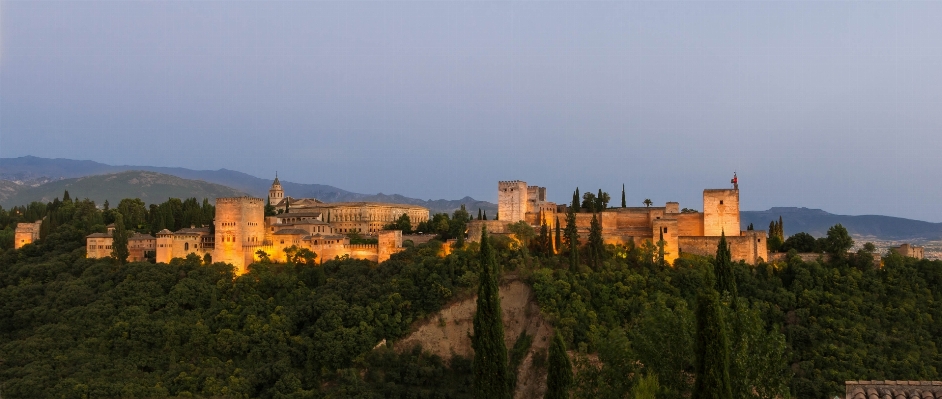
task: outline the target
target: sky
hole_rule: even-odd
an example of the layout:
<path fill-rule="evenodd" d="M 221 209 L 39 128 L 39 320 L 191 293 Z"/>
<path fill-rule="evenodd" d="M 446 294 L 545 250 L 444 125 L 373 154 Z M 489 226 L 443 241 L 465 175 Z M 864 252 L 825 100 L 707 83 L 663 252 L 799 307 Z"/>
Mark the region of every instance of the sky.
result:
<path fill-rule="evenodd" d="M 549 200 L 568 203 L 574 189 L 609 192 L 617 203 L 624 183 L 630 206 L 679 200 L 682 207 L 701 209 L 703 188 L 727 188 L 734 171 L 739 175 L 742 210 L 763 210 L 775 206 L 802 206 L 842 214 L 883 214 L 942 223 L 942 2 L 630 2 L 626 1 L 206 2 L 71 2 L 1 1 L 0 6 L 0 157 L 36 156 L 94 160 L 102 163 L 233 170 L 302 183 L 321 183 L 361 193 L 395 193 L 426 199 L 473 197 L 496 202 L 498 180 L 521 180 L 547 188 Z"/>

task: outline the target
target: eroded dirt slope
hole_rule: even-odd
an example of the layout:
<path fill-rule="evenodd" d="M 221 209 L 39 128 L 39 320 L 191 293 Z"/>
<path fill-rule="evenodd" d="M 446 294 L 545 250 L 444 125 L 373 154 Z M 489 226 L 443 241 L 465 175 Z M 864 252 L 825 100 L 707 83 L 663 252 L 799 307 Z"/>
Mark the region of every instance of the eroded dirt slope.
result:
<path fill-rule="evenodd" d="M 543 319 L 530 287 L 520 280 L 506 280 L 501 285 L 500 290 L 506 345 L 511 349 L 522 330 L 533 337 L 533 342 L 527 355 L 517 372 L 517 388 L 515 394 L 516 399 L 535 398 L 542 398 L 545 391 L 546 374 L 545 358 L 553 333 L 552 327 Z M 473 329 L 473 318 L 476 307 L 476 297 L 451 304 L 425 320 L 417 322 L 413 327 L 413 332 L 395 344 L 396 351 L 411 349 L 418 342 L 424 349 L 440 356 L 447 361 L 455 354 L 470 357 L 472 353 L 470 335 Z"/>

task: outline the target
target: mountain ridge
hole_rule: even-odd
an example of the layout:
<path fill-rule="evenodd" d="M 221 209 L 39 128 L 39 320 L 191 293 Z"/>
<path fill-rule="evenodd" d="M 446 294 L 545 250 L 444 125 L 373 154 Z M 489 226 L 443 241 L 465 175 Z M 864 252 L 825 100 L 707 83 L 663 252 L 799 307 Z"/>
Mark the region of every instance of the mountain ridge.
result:
<path fill-rule="evenodd" d="M 0 198 L 0 204 L 7 206 L 25 205 L 32 201 L 49 202 L 57 198 L 62 198 L 64 191 L 68 190 L 73 198 L 88 198 L 100 205 L 106 200 L 116 206 L 123 198 L 139 198 L 146 203 L 150 204 L 162 202 L 171 197 L 184 199 L 194 197 L 200 200 L 204 198 L 214 200 L 219 197 L 228 197 L 246 195 L 245 193 L 226 186 L 203 181 L 183 178 L 177 176 L 147 171 L 123 171 L 125 172 L 78 177 L 58 180 L 37 186 L 20 185 L 21 189 L 10 195 L 4 192 L 4 198 Z M 1 181 L 0 187 L 5 189 L 9 187 L 9 182 Z"/>
<path fill-rule="evenodd" d="M 136 166 L 128 165 L 110 165 L 89 160 L 75 160 L 64 158 L 44 158 L 32 156 L 11 158 L 0 158 L 0 180 L 7 180 L 30 186 L 46 184 L 66 178 L 75 178 L 134 170 L 154 172 L 226 186 L 244 193 L 266 199 L 272 180 L 261 178 L 245 173 L 223 168 L 216 170 L 197 170 L 175 167 Z M 489 211 L 492 215 L 496 213 L 497 205 L 486 201 L 477 200 L 467 196 L 457 200 L 424 200 L 397 194 L 368 194 L 356 193 L 328 185 L 312 183 L 298 183 L 282 180 L 281 182 L 286 194 L 296 198 L 316 198 L 325 202 L 365 201 L 402 203 L 427 207 L 433 213 L 443 212 L 450 213 L 464 204 L 470 213 L 478 208 Z M 3 191 L 0 191 L 0 203 L 6 204 Z M 9 184 L 2 189 L 10 190 Z"/>

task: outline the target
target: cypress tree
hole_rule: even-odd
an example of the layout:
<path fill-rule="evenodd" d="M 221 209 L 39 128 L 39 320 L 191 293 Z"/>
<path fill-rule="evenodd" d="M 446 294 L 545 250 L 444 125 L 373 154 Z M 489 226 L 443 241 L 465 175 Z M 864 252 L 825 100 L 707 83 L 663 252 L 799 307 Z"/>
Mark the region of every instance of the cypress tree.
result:
<path fill-rule="evenodd" d="M 623 186 L 621 196 L 621 206 L 622 208 L 626 208 L 626 204 L 625 187 L 623 183 Z"/>
<path fill-rule="evenodd" d="M 552 244 L 549 229 L 544 218 L 541 225 L 539 240 L 538 245 L 539 246 L 538 250 L 540 254 L 545 256 L 552 253 Z"/>
<path fill-rule="evenodd" d="M 569 391 L 573 384 L 574 380 L 571 363 L 567 353 L 565 343 L 559 331 L 555 332 L 553 340 L 549 349 L 547 371 L 547 390 L 544 396 L 545 399 L 569 399 Z"/>
<path fill-rule="evenodd" d="M 483 219 L 481 220 L 488 220 L 487 216 L 486 215 L 486 210 L 483 211 L 483 217 L 482 215 Z M 495 220 L 497 220 L 496 218 L 495 216 Z"/>
<path fill-rule="evenodd" d="M 588 239 L 590 259 L 591 264 L 597 269 L 601 264 L 604 248 L 604 244 L 602 236 L 602 231 L 600 222 L 596 214 L 593 214 L 593 218 L 590 227 L 589 235 Z"/>
<path fill-rule="evenodd" d="M 507 350 L 505 344 L 498 284 L 496 259 L 487 235 L 486 226 L 482 226 L 479 257 L 480 269 L 477 309 L 473 321 L 472 347 L 474 351 L 474 357 L 472 363 L 474 393 L 476 398 L 486 398 L 507 399 L 511 398 Z"/>
<path fill-rule="evenodd" d="M 477 220 L 483 220 L 482 217 L 482 211 L 479 207 L 478 211 Z"/>
<path fill-rule="evenodd" d="M 555 234 L 555 251 L 558 253 L 562 246 L 561 229 L 559 217 L 557 215 L 556 219 Z"/>
<path fill-rule="evenodd" d="M 604 208 L 603 198 L 603 194 L 601 189 L 599 189 L 595 200 L 595 212 L 602 212 Z"/>
<path fill-rule="evenodd" d="M 128 234 L 124 226 L 123 215 L 118 211 L 115 216 L 115 228 L 112 234 L 113 239 L 111 256 L 122 264 L 126 263 L 129 256 L 128 241 Z"/>
<path fill-rule="evenodd" d="M 110 209 L 110 205 L 108 200 L 106 199 L 103 204 L 103 211 L 106 212 Z"/>
<path fill-rule="evenodd" d="M 735 278 L 733 274 L 732 267 L 731 253 L 725 237 L 725 233 L 721 233 L 721 238 L 717 250 L 714 268 L 716 288 L 719 293 L 728 292 L 734 299 L 737 295 L 737 288 Z"/>
<path fill-rule="evenodd" d="M 573 212 L 579 212 L 580 206 L 580 202 L 579 198 L 580 198 L 578 186 L 575 192 L 574 191 L 573 198 L 571 207 L 573 210 Z"/>
<path fill-rule="evenodd" d="M 565 230 L 565 238 L 568 245 L 570 264 L 570 269 L 575 270 L 579 263 L 579 257 L 578 248 L 579 250 L 578 232 L 576 224 L 575 208 L 571 208 L 567 214 L 567 224 Z"/>
<path fill-rule="evenodd" d="M 696 380 L 692 399 L 732 399 L 732 391 L 729 373 L 730 356 L 726 325 L 723 319 L 723 312 L 718 293 L 712 289 L 708 289 L 698 296 L 698 305 L 696 319 L 697 325 L 696 346 L 697 350 L 696 365 Z"/>
<path fill-rule="evenodd" d="M 71 202 L 71 198 L 69 193 L 68 190 L 65 190 L 63 196 L 63 202 Z"/>

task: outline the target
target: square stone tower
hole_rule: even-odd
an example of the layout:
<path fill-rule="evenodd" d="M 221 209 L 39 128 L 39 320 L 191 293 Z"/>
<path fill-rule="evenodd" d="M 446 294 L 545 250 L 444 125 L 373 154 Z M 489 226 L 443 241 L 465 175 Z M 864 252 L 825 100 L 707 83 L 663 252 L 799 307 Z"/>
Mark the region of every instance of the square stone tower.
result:
<path fill-rule="evenodd" d="M 247 197 L 236 197 L 234 198 L 217 198 L 216 204 L 215 229 L 215 246 L 212 257 L 214 262 L 225 262 L 233 264 L 236 268 L 236 274 L 245 274 L 246 266 L 251 263 L 256 250 L 262 246 L 265 238 L 264 209 L 265 201 L 259 198 Z"/>
<path fill-rule="evenodd" d="M 516 180 L 511 181 L 499 181 L 498 186 L 498 216 L 499 220 L 512 223 L 524 220 L 527 211 L 528 189 L 526 182 Z"/>
<path fill-rule="evenodd" d="M 704 236 L 720 236 L 723 232 L 727 236 L 739 236 L 741 231 L 739 201 L 739 189 L 705 189 L 703 193 Z"/>

